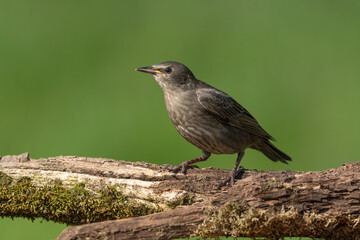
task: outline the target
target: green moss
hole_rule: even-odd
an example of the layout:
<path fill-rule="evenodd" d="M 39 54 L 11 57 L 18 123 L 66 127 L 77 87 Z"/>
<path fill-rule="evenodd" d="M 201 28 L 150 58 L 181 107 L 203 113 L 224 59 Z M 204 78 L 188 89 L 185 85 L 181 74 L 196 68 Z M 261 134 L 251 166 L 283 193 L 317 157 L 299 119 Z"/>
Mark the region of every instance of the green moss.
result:
<path fill-rule="evenodd" d="M 220 239 L 219 236 L 232 236 L 232 230 L 235 223 L 238 219 L 244 213 L 245 209 L 241 203 L 237 202 L 235 203 L 226 203 L 224 207 L 218 208 L 216 207 L 207 209 L 206 213 L 208 217 L 199 227 L 195 235 L 204 238 L 211 238 Z"/>
<path fill-rule="evenodd" d="M 195 198 L 194 194 L 187 193 L 183 195 L 185 196 L 180 197 L 175 201 L 170 202 L 172 203 L 166 203 L 170 208 L 174 209 L 179 206 L 184 205 L 190 205 L 194 202 L 194 198 Z"/>
<path fill-rule="evenodd" d="M 179 203 L 179 205 L 190 205 L 195 202 L 194 201 L 195 196 L 196 195 L 188 193 L 184 195 L 184 196 Z"/>
<path fill-rule="evenodd" d="M 56 222 L 74 225 L 109 220 L 140 216 L 162 211 L 162 208 L 148 205 L 150 204 L 142 203 L 129 199 L 120 192 L 116 186 L 107 186 L 95 193 L 85 189 L 85 183 L 79 183 L 71 188 L 66 188 L 61 185 L 61 181 L 55 181 L 42 187 L 35 187 L 28 178 L 21 179 L 14 185 L 10 186 L 7 181 L 1 180 L 5 178 L 1 175 L 0 182 L 6 183 L 0 185 L 0 216 L 15 217 L 25 217 L 32 220 L 39 217 Z"/>
<path fill-rule="evenodd" d="M 266 191 L 272 188 L 285 188 L 284 183 L 280 181 L 274 180 L 270 180 L 268 181 L 261 186 L 263 191 Z"/>
<path fill-rule="evenodd" d="M 219 239 L 219 236 L 236 237 L 246 237 L 264 239 L 284 239 L 284 237 L 297 237 L 324 238 L 333 240 L 340 239 L 347 240 L 360 238 L 360 216 L 343 215 L 327 217 L 312 213 L 300 213 L 294 209 L 287 210 L 282 209 L 280 212 L 257 210 L 252 208 L 246 209 L 242 203 L 237 202 L 235 203 L 229 203 L 222 207 L 209 209 L 207 213 L 208 217 L 199 227 L 195 235 L 204 238 L 212 238 Z"/>
<path fill-rule="evenodd" d="M 0 187 L 2 187 L 10 185 L 12 181 L 12 178 L 6 174 L 0 171 Z"/>

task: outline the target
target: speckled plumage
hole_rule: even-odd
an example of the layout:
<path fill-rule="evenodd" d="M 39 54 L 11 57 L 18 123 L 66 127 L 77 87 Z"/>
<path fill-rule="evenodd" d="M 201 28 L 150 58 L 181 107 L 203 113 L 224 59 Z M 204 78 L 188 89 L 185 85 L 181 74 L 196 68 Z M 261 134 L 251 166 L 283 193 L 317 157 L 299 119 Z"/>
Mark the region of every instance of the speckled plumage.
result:
<path fill-rule="evenodd" d="M 252 136 L 248 133 L 230 125 L 219 121 L 217 117 L 209 112 L 198 100 L 202 95 L 202 92 L 209 89 L 197 86 L 196 91 L 190 90 L 179 93 L 169 90 L 164 92 L 165 105 L 171 119 L 175 127 L 182 136 L 188 141 L 202 150 L 216 154 L 230 154 L 237 153 L 243 150 L 253 142 Z M 199 85 L 206 85 L 201 82 L 198 82 Z"/>
<path fill-rule="evenodd" d="M 165 105 L 170 118 L 178 132 L 188 141 L 203 151 L 202 157 L 192 160 L 184 162 L 174 170 L 181 170 L 185 173 L 187 166 L 192 163 L 205 160 L 209 157 L 211 153 L 218 154 L 229 154 L 238 153 L 238 158 L 233 170 L 228 179 L 227 179 L 219 185 L 223 185 L 230 181 L 234 185 L 234 178 L 237 173 L 237 168 L 246 148 L 253 148 L 262 152 L 273 161 L 280 161 L 285 163 L 291 159 L 289 156 L 279 150 L 268 141 L 273 139 L 258 123 L 250 113 L 227 94 L 195 78 L 191 71 L 183 64 L 175 62 L 164 62 L 149 67 L 139 68 L 136 70 L 151 73 L 162 89 L 164 94 Z"/>

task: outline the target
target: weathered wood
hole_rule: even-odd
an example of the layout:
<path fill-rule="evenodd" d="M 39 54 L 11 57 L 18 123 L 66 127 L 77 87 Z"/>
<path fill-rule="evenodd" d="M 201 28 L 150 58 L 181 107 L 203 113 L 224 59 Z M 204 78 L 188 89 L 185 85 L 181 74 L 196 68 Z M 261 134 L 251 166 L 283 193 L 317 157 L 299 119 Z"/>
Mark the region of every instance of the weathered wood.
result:
<path fill-rule="evenodd" d="M 124 195 L 132 199 L 155 203 L 166 206 L 175 206 L 186 198 L 191 198 L 193 202 L 198 202 L 219 191 L 216 188 L 216 183 L 227 175 L 228 171 L 224 170 L 202 169 L 190 169 L 189 175 L 175 174 L 168 169 L 172 166 L 151 164 L 144 162 L 130 162 L 108 159 L 71 156 L 61 156 L 34 160 L 27 157 L 27 153 L 17 156 L 5 156 L 0 159 L 0 171 L 11 177 L 16 181 L 24 177 L 30 178 L 35 185 L 39 187 L 43 186 L 55 180 L 61 180 L 63 186 L 67 187 L 71 187 L 80 182 L 86 182 L 86 188 L 95 191 L 100 189 L 106 185 L 118 185 Z"/>
<path fill-rule="evenodd" d="M 203 169 L 191 168 L 186 175 L 169 172 L 170 166 L 162 166 L 141 162 L 136 163 L 107 159 L 70 156 L 31 160 L 23 156 L 18 158 L 14 157 L 3 157 L 0 161 L 0 171 L 16 180 L 24 176 L 30 177 L 36 186 L 41 186 L 54 179 L 59 179 L 67 186 L 71 186 L 78 182 L 86 181 L 86 187 L 95 191 L 107 185 L 118 184 L 126 196 L 135 200 L 159 205 L 165 211 L 145 216 L 93 223 L 71 227 L 63 231 L 58 239 L 97 239 L 101 238 L 114 239 L 168 239 L 186 237 L 193 235 L 211 236 L 266 237 L 274 239 L 288 236 L 313 237 L 332 239 L 360 239 L 360 162 L 345 164 L 339 168 L 318 172 L 270 171 L 259 172 L 252 170 L 244 170 L 234 186 L 217 189 L 215 185 L 229 174 L 227 170 L 207 168 Z"/>

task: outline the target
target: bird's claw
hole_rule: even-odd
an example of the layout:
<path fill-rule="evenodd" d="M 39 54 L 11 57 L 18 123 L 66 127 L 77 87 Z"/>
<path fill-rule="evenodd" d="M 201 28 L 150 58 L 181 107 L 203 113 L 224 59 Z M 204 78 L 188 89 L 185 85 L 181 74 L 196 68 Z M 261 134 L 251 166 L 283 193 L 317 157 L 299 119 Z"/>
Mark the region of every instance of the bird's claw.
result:
<path fill-rule="evenodd" d="M 187 169 L 187 165 L 183 163 L 178 166 L 172 169 L 172 171 L 176 173 L 180 171 L 180 169 L 182 173 L 185 174 L 186 174 Z"/>
<path fill-rule="evenodd" d="M 228 177 L 223 180 L 217 185 L 218 189 L 219 189 L 224 186 L 229 182 L 232 187 L 235 183 L 235 179 L 238 174 L 242 169 L 237 169 L 239 170 L 231 170 L 231 171 Z"/>

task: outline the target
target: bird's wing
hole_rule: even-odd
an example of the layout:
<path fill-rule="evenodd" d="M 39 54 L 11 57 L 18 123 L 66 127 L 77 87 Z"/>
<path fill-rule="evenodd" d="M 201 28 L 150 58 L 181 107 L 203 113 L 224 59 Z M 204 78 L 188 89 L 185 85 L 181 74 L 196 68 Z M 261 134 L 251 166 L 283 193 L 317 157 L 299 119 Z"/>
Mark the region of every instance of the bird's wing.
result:
<path fill-rule="evenodd" d="M 244 108 L 232 98 L 230 96 L 223 92 L 213 88 L 201 88 L 196 90 L 197 98 L 199 102 L 207 111 L 215 116 L 218 121 L 225 123 L 250 133 L 266 139 L 274 139 L 263 129 L 262 129 L 258 123 L 252 115 Z"/>

